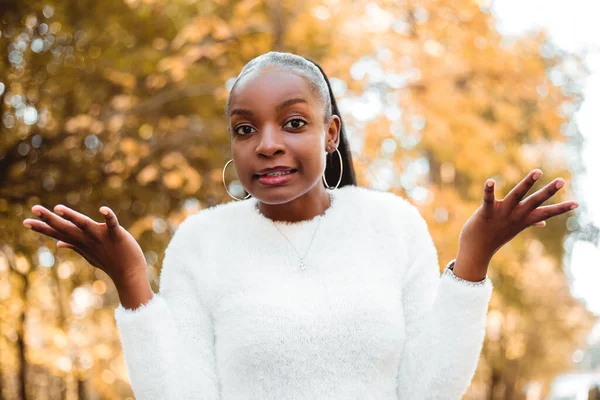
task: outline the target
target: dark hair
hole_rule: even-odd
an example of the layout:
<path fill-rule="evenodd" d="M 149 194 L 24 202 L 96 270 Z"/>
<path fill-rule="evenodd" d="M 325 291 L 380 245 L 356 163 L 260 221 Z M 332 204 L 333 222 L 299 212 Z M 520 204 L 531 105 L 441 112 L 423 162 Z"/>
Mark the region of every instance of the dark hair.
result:
<path fill-rule="evenodd" d="M 350 149 L 343 121 L 328 78 L 320 66 L 315 62 L 307 58 L 290 53 L 276 52 L 268 52 L 253 59 L 246 64 L 236 79 L 230 91 L 226 106 L 225 114 L 229 116 L 229 107 L 232 93 L 235 87 L 242 77 L 254 70 L 269 66 L 274 66 L 289 70 L 306 79 L 312 92 L 323 100 L 325 108 L 325 124 L 329 123 L 333 115 L 339 116 L 341 124 L 338 149 L 341 155 L 343 168 L 342 178 L 338 187 L 349 185 L 356 185 L 355 173 Z M 325 178 L 330 186 L 335 186 L 339 179 L 340 163 L 338 155 L 334 153 L 328 153 L 325 172 Z"/>
<path fill-rule="evenodd" d="M 356 181 L 354 167 L 350 148 L 346 134 L 342 117 L 340 112 L 328 78 L 320 65 L 310 59 L 306 58 L 309 62 L 314 64 L 321 72 L 327 84 L 331 103 L 331 113 L 339 117 L 341 126 L 340 131 L 340 138 L 338 148 L 341 155 L 343 166 L 343 175 L 339 187 L 350 185 L 356 186 Z M 335 153 L 328 153 L 328 158 L 325 173 L 325 177 L 329 185 L 335 185 L 339 179 L 340 163 L 338 155 Z"/>

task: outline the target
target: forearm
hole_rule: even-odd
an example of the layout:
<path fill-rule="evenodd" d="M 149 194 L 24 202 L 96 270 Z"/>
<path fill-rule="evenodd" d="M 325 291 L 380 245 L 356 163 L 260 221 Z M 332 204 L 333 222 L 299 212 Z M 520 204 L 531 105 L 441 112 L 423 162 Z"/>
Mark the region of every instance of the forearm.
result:
<path fill-rule="evenodd" d="M 437 356 L 434 363 L 430 367 L 433 373 L 429 393 L 423 398 L 432 399 L 461 399 L 468 388 L 477 368 L 485 336 L 486 316 L 492 289 L 491 281 L 487 281 L 484 285 L 474 287 L 445 276 L 441 281 L 440 289 L 436 298 L 433 322 L 439 336 L 434 344 Z"/>
<path fill-rule="evenodd" d="M 145 276 L 122 282 L 117 286 L 121 302 L 114 311 L 128 372 L 135 397 L 140 400 L 167 399 L 218 399 L 218 380 L 214 363 L 213 332 L 209 311 L 198 299 L 194 284 L 188 273 L 182 271 L 182 264 L 173 262 L 172 256 L 169 252 L 161 272 L 160 291 L 154 295 Z"/>
<path fill-rule="evenodd" d="M 459 399 L 468 388 L 477 366 L 485 334 L 486 315 L 492 289 L 491 280 L 482 285 L 472 286 L 443 275 L 435 295 L 435 300 L 428 311 L 415 312 L 411 317 L 413 326 L 418 324 L 418 329 L 407 327 L 407 343 L 402 359 L 399 375 L 398 398 L 448 400 Z"/>

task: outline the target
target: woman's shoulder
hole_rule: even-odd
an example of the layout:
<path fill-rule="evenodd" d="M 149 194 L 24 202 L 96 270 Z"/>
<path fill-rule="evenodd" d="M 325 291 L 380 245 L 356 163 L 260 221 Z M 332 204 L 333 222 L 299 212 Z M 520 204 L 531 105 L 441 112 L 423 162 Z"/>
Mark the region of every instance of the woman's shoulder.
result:
<path fill-rule="evenodd" d="M 207 207 L 190 215 L 182 221 L 177 229 L 185 229 L 189 231 L 199 231 L 210 230 L 222 226 L 227 226 L 231 224 L 238 225 L 240 218 L 244 218 L 250 210 L 252 199 L 248 200 L 236 201 L 231 201 Z"/>
<path fill-rule="evenodd" d="M 348 200 L 345 204 L 350 204 L 359 226 L 374 226 L 376 234 L 395 240 L 399 238 L 409 243 L 414 243 L 417 238 L 428 237 L 428 226 L 426 221 L 417 206 L 401 195 L 390 192 L 364 187 L 351 187 L 339 193 Z"/>
<path fill-rule="evenodd" d="M 177 236 L 189 238 L 196 241 L 199 237 L 213 233 L 218 229 L 233 225 L 239 227 L 240 221 L 248 213 L 249 204 L 249 200 L 232 201 L 207 207 L 187 216 L 176 228 L 174 234 L 173 239 Z"/>
<path fill-rule="evenodd" d="M 379 190 L 377 189 L 350 185 L 339 189 L 341 196 L 349 206 L 358 212 L 371 214 L 368 217 L 374 217 L 379 216 L 383 218 L 393 216 L 397 217 L 402 216 L 409 216 L 419 212 L 416 206 L 411 203 L 408 199 L 392 192 Z"/>

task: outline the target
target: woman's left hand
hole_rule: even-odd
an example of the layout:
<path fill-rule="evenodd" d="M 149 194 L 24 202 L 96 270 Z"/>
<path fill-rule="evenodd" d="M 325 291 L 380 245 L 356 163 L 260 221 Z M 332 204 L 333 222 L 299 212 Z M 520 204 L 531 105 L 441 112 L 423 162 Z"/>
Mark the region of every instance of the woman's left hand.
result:
<path fill-rule="evenodd" d="M 579 206 L 576 202 L 568 201 L 552 205 L 540 206 L 554 195 L 566 182 L 561 178 L 556 179 L 541 189 L 524 199 L 523 198 L 543 173 L 540 169 L 534 169 L 501 200 L 495 199 L 494 188 L 495 182 L 491 179 L 487 180 L 485 185 L 482 204 L 468 220 L 462 229 L 459 238 L 459 248 L 454 273 L 464 279 L 476 281 L 484 279 L 487 273 L 487 268 L 492 257 L 501 247 L 522 231 L 531 226 L 546 226 L 545 220 L 567 212 Z"/>

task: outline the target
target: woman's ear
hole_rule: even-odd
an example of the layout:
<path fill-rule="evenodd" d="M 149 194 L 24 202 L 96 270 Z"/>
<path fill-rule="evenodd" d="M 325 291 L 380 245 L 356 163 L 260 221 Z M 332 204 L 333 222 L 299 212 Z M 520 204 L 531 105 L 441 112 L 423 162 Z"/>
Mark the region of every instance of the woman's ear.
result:
<path fill-rule="evenodd" d="M 335 148 L 339 147 L 340 138 L 341 124 L 341 119 L 336 115 L 332 115 L 329 124 L 327 131 L 326 138 L 326 149 L 332 144 Z"/>

